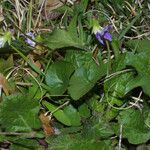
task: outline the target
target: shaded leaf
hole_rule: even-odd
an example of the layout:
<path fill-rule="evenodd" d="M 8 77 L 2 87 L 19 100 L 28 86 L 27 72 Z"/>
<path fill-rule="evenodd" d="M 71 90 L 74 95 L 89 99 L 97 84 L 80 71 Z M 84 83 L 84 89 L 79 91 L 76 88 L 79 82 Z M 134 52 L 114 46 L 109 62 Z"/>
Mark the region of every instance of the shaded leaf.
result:
<path fill-rule="evenodd" d="M 141 110 L 129 109 L 128 110 L 122 111 L 119 116 L 119 123 L 123 125 L 123 135 L 124 139 L 126 137 L 131 144 L 141 144 L 147 142 L 150 138 L 150 132 L 149 127 L 148 129 L 144 123 L 144 120 L 141 112 L 139 111 Z"/>
<path fill-rule="evenodd" d="M 114 133 L 114 132 L 111 126 L 111 123 L 107 122 L 105 118 L 106 117 L 101 116 L 101 114 L 97 115 L 96 117 L 94 117 L 88 122 L 84 125 L 83 136 L 84 134 L 87 138 L 92 139 L 107 138 L 113 135 Z"/>
<path fill-rule="evenodd" d="M 5 71 L 9 71 L 7 70 L 11 68 L 14 66 L 13 57 L 14 56 L 10 55 L 7 60 L 5 60 L 1 58 L 0 61 L 0 73 L 6 74 L 5 73 L 7 72 Z"/>
<path fill-rule="evenodd" d="M 65 114 L 63 110 L 59 109 L 57 109 L 58 107 L 52 104 L 45 101 L 43 103 L 47 108 L 51 113 L 52 111 L 53 116 L 59 121 L 64 124 L 68 126 L 71 126 L 71 124 L 70 120 L 66 114 Z"/>
<path fill-rule="evenodd" d="M 38 149 L 40 147 L 37 141 L 32 139 L 14 139 L 13 142 L 13 144 L 11 144 L 10 149 L 13 150 L 32 150 L 30 149 L 34 150 L 32 149 Z"/>
<path fill-rule="evenodd" d="M 87 104 L 85 103 L 81 105 L 78 109 L 81 117 L 87 118 L 90 117 L 91 114 Z"/>
<path fill-rule="evenodd" d="M 66 47 L 71 47 L 82 48 L 83 46 L 82 42 L 81 44 L 80 42 L 78 38 L 79 37 L 76 37 L 72 36 L 72 32 L 71 35 L 68 31 L 64 30 L 58 29 L 54 31 L 50 34 L 46 35 L 44 35 L 43 39 L 43 43 L 51 49 L 53 50 Z"/>
<path fill-rule="evenodd" d="M 126 93 L 133 89 L 133 88 L 141 86 L 143 90 L 146 94 L 150 96 L 150 87 L 149 89 L 150 81 L 150 73 L 149 60 L 150 54 L 146 52 L 143 52 L 138 54 L 128 53 L 126 60 L 126 64 L 131 66 L 135 68 L 137 72 L 137 74 L 134 79 L 135 80 L 130 81 L 127 85 L 126 89 Z"/>
<path fill-rule="evenodd" d="M 74 69 L 74 68 L 70 63 L 63 61 L 58 61 L 60 62 L 56 62 L 49 67 L 46 74 L 46 82 L 50 89 L 50 93 L 53 94 L 59 95 L 63 94 L 66 90 L 68 86 L 69 82 L 70 75 L 73 73 Z"/>
<path fill-rule="evenodd" d="M 70 121 L 72 126 L 77 126 L 81 125 L 80 120 L 81 119 L 79 113 L 80 112 L 76 112 L 78 111 L 71 105 L 68 106 L 67 105 L 64 109 L 64 112 L 68 117 Z"/>
<path fill-rule="evenodd" d="M 38 102 L 32 99 L 27 95 L 18 94 L 14 94 L 14 95 L 7 96 L 3 98 L 3 102 L 1 103 L 0 110 L 1 111 L 0 115 L 0 119 L 2 126 L 6 131 L 19 132 L 27 132 L 32 130 L 32 128 L 40 128 L 40 122 L 38 118 L 39 106 Z"/>
<path fill-rule="evenodd" d="M 106 73 L 106 64 L 103 64 L 102 59 L 101 61 L 99 57 L 99 65 L 96 64 L 92 57 L 92 53 L 90 52 L 86 52 L 88 53 L 81 54 L 76 56 L 81 57 L 76 59 L 76 57 L 71 58 L 74 63 L 78 63 L 79 67 L 75 70 L 75 72 L 71 77 L 69 84 L 70 85 L 68 89 L 68 91 L 71 96 L 74 100 L 77 100 L 87 93 L 93 87 L 97 81 L 98 80 L 103 77 Z"/>
<path fill-rule="evenodd" d="M 127 42 L 127 46 L 133 50 L 134 51 L 140 52 L 144 52 L 145 51 L 150 52 L 150 47 L 149 49 L 150 45 L 150 40 L 146 39 L 142 40 L 137 39 L 135 40 L 130 40 Z"/>
<path fill-rule="evenodd" d="M 112 149 L 111 142 L 109 140 L 99 141 L 92 140 L 84 138 L 83 137 L 79 135 L 75 135 L 71 137 L 72 136 L 66 135 L 59 136 L 61 135 L 58 136 L 56 137 L 57 136 L 49 138 L 47 142 L 48 142 L 50 146 L 51 144 L 50 150 L 65 150 L 63 149 L 68 150 L 100 150 L 98 149 L 105 150 L 110 150 Z"/>

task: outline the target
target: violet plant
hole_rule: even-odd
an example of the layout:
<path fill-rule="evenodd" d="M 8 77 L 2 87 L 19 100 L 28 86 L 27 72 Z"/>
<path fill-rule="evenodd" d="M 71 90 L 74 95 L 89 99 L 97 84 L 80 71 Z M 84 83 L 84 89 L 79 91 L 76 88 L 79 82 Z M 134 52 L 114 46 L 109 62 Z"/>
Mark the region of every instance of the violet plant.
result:
<path fill-rule="evenodd" d="M 36 43 L 33 41 L 35 39 L 35 37 L 33 33 L 31 32 L 26 33 L 26 35 L 30 37 L 31 37 L 31 39 L 27 38 L 26 38 L 25 42 L 31 46 L 34 47 Z M 33 40 L 31 40 L 32 38 Z"/>
<path fill-rule="evenodd" d="M 94 33 L 97 40 L 103 45 L 105 45 L 105 42 L 106 40 L 111 42 L 112 41 L 112 37 L 110 33 L 110 31 L 112 27 L 110 25 L 104 26 L 106 27 L 101 27 L 96 20 L 92 21 L 94 22 L 93 25 L 93 33 Z"/>

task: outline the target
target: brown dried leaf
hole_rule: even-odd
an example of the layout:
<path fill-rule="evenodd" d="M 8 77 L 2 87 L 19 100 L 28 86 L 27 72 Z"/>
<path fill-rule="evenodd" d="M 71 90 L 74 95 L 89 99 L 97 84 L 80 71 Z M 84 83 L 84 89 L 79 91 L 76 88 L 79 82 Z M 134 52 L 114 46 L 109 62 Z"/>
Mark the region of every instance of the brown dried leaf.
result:
<path fill-rule="evenodd" d="M 44 115 L 44 113 L 41 113 L 39 116 L 40 119 L 42 123 L 42 126 L 46 136 L 50 136 L 50 135 L 54 134 L 54 129 L 51 125 L 50 122 L 49 117 Z"/>
<path fill-rule="evenodd" d="M 5 76 L 2 76 L 4 75 L 0 73 L 0 90 L 4 89 L 3 90 L 6 95 L 9 95 L 9 88 L 7 78 L 6 80 Z"/>

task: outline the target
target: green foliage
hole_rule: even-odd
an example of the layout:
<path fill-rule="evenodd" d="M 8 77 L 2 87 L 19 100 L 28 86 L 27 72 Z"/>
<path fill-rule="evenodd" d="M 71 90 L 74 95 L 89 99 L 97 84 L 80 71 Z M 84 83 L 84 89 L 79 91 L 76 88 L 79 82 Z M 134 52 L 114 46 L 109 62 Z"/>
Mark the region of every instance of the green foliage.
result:
<path fill-rule="evenodd" d="M 77 110 L 71 105 L 68 106 L 64 108 L 64 112 L 68 117 L 70 121 L 72 126 L 77 126 L 81 125 L 80 120 L 80 115 L 78 111 L 77 113 Z"/>
<path fill-rule="evenodd" d="M 69 84 L 68 91 L 71 97 L 75 100 L 77 100 L 87 93 L 90 89 L 92 89 L 96 82 L 106 74 L 106 65 L 104 65 L 99 54 L 99 65 L 95 63 L 95 62 L 92 57 L 92 53 L 88 52 L 84 53 L 83 55 L 83 53 L 75 55 L 74 58 L 71 54 L 70 58 L 71 62 L 75 63 L 73 64 L 78 64 L 78 68 L 76 69 L 74 73 L 71 77 Z"/>
<path fill-rule="evenodd" d="M 123 127 L 123 137 L 126 137 L 129 141 L 130 143 L 135 144 L 139 144 L 147 142 L 150 138 L 150 133 L 149 128 L 145 125 L 142 113 L 139 111 L 141 110 L 129 109 L 125 111 L 122 111 L 119 116 L 119 122 Z"/>
<path fill-rule="evenodd" d="M 13 67 L 14 66 L 13 57 L 11 54 L 7 60 L 4 60 L 2 57 L 0 60 L 0 73 L 1 73 L 5 74 L 6 72 L 7 71 Z"/>
<path fill-rule="evenodd" d="M 141 40 L 135 39 L 137 40 L 131 40 L 127 42 L 127 47 L 128 47 L 134 51 L 141 52 L 146 52 L 144 51 L 149 52 L 150 52 L 150 47 L 149 49 L 150 45 L 150 40 L 144 39 L 145 40 Z"/>
<path fill-rule="evenodd" d="M 91 118 L 89 122 L 85 123 L 84 129 L 83 130 L 83 134 L 85 134 L 87 138 L 91 138 L 92 137 L 94 139 L 98 139 L 100 137 L 105 139 L 111 137 L 114 133 L 112 126 L 111 128 L 111 123 L 110 123 L 106 120 L 105 120 L 104 116 L 100 115 L 102 114 L 97 114 L 95 117 Z"/>
<path fill-rule="evenodd" d="M 11 150 L 32 150 L 30 149 L 35 150 L 40 148 L 40 147 L 37 141 L 36 140 L 26 139 L 15 139 L 17 140 L 13 140 L 12 139 L 13 143 L 10 147 Z"/>
<path fill-rule="evenodd" d="M 109 140 L 99 141 L 92 140 L 85 138 L 84 138 L 80 135 L 77 134 L 72 137 L 69 135 L 65 135 L 54 137 L 49 138 L 48 141 L 48 142 L 50 146 L 50 150 L 65 150 L 63 149 L 68 150 L 86 150 L 88 149 L 99 150 L 100 147 L 103 150 L 110 150 L 112 149 L 111 142 Z"/>
<path fill-rule="evenodd" d="M 80 122 L 80 116 L 78 111 L 77 113 L 77 111 L 72 105 L 66 106 L 63 110 L 56 106 L 52 104 L 45 101 L 43 103 L 47 108 L 53 115 L 56 119 L 65 125 L 70 126 L 77 126 L 81 125 Z"/>
<path fill-rule="evenodd" d="M 39 106 L 38 102 L 30 99 L 29 95 L 15 94 L 14 95 L 3 97 L 3 102 L 1 103 L 0 110 L 1 111 L 0 116 L 1 127 L 5 129 L 8 132 L 30 132 L 33 130 L 31 129 L 36 129 L 40 128 L 40 123 L 38 118 Z"/>
<path fill-rule="evenodd" d="M 54 118 L 55 116 L 57 120 L 64 124 L 68 126 L 71 126 L 71 124 L 70 120 L 66 114 L 65 114 L 63 110 L 59 109 L 58 108 L 58 107 L 52 104 L 45 101 L 43 103 L 47 108 L 54 116 Z"/>
<path fill-rule="evenodd" d="M 134 77 L 134 81 L 133 79 L 132 81 L 128 83 L 126 90 L 126 92 L 128 92 L 134 88 L 137 87 L 141 86 L 143 88 L 144 92 L 150 96 L 150 92 L 149 87 L 148 89 L 150 83 L 150 79 L 149 74 L 150 74 L 149 61 L 149 55 L 150 57 L 149 53 L 145 52 L 142 52 L 138 54 L 128 53 L 127 60 L 127 65 L 129 65 L 135 68 L 138 74 Z"/>
<path fill-rule="evenodd" d="M 13 150 L 28 149 L 46 149 L 37 142 L 40 138 L 45 139 L 48 144 L 48 150 L 92 150 L 131 149 L 130 143 L 134 149 L 140 149 L 141 144 L 149 147 L 150 143 L 150 111 L 149 113 L 150 104 L 149 100 L 150 96 L 150 42 L 148 35 L 150 20 L 148 20 L 149 5 L 146 1 L 141 2 L 117 0 L 119 1 L 111 0 L 96 1 L 82 0 L 80 1 L 69 1 L 55 11 L 58 16 L 53 18 L 54 11 L 49 14 L 48 10 L 53 10 L 50 5 L 45 5 L 44 11 L 36 8 L 44 8 L 34 1 L 26 2 L 11 3 L 11 1 L 2 1 L 2 9 L 0 5 L 0 23 L 1 28 L 0 33 L 0 54 L 2 54 L 0 60 L 0 72 L 3 76 L 0 79 L 0 142 L 9 141 L 11 144 L 9 148 Z M 114 27 L 110 32 L 113 38 L 109 46 L 105 44 L 101 45 L 92 31 L 93 25 L 93 18 L 96 20 L 99 27 L 99 33 L 101 33 L 100 29 L 110 24 Z M 31 31 L 34 32 L 36 45 L 32 46 L 27 43 L 26 33 Z M 47 113 L 46 117 L 41 118 L 41 113 Z M 40 56 L 36 51 L 41 50 Z M 47 32 L 47 28 L 53 30 Z M 107 37 L 100 37 L 104 40 Z M 4 18 L 4 23 L 1 19 Z M 108 32 L 104 31 L 105 35 Z M 110 71 L 108 76 L 108 70 Z"/>
<path fill-rule="evenodd" d="M 68 86 L 69 82 L 69 79 L 74 70 L 74 67 L 70 63 L 63 61 L 60 61 L 56 62 L 51 65 L 50 66 L 47 71 L 46 76 L 46 82 L 50 89 L 50 93 L 54 95 L 59 95 L 63 94 L 66 90 Z"/>
<path fill-rule="evenodd" d="M 48 34 L 43 36 L 43 43 L 47 46 L 52 50 L 63 48 L 67 47 L 71 47 L 82 48 L 84 46 L 83 43 L 81 43 L 77 37 L 72 36 L 72 34 L 65 30 L 57 29 L 54 31 L 52 32 L 54 33 Z"/>
<path fill-rule="evenodd" d="M 90 117 L 91 113 L 90 114 L 90 110 L 87 104 L 85 103 L 81 105 L 78 109 L 81 116 L 81 117 L 86 118 Z"/>

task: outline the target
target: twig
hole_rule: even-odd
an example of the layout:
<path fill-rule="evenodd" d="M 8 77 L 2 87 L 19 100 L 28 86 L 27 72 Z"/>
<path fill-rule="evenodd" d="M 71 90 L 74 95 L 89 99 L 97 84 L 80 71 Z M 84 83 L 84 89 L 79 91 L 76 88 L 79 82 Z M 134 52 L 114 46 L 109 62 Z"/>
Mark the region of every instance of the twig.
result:
<path fill-rule="evenodd" d="M 121 150 L 122 137 L 122 131 L 123 125 L 121 123 L 120 127 L 120 131 L 119 140 L 118 150 Z"/>

